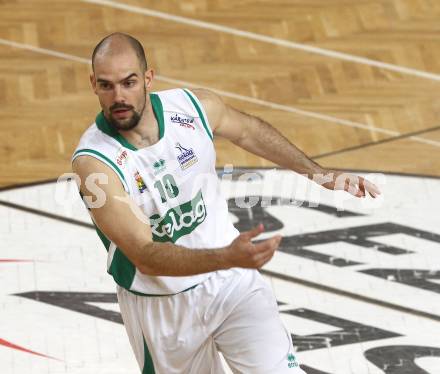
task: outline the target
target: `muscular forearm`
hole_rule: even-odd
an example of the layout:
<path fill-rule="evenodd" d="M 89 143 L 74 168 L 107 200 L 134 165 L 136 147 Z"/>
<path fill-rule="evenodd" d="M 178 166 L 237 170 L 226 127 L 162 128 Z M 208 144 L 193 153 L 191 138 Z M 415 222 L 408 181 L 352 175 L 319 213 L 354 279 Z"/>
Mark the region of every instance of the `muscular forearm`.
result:
<path fill-rule="evenodd" d="M 143 247 L 142 260 L 142 264 L 139 270 L 145 274 L 157 276 L 185 276 L 199 274 L 229 268 L 228 262 L 226 258 L 224 248 L 214 249 L 190 249 L 170 243 L 158 243 L 154 242 Z"/>
<path fill-rule="evenodd" d="M 268 239 L 261 241 L 256 244 L 252 244 L 252 239 L 256 237 L 265 230 L 262 224 L 261 224 L 251 230 L 241 233 L 226 247 L 215 249 L 190 249 L 170 243 L 151 243 L 143 247 L 139 254 L 142 259 L 135 264 L 141 272 L 148 275 L 161 276 L 182 276 L 200 274 L 208 272 L 236 267 L 258 269 L 271 259 L 281 240 L 281 236 L 278 235 Z"/>
<path fill-rule="evenodd" d="M 318 174 L 323 173 L 323 169 L 316 163 L 309 158 L 298 148 L 287 139 L 278 131 L 266 122 L 256 117 L 248 116 L 248 120 L 245 124 L 245 129 L 242 136 L 234 142 L 236 144 L 250 152 L 269 160 L 285 168 L 292 170 L 301 174 L 307 174 L 311 180 L 314 174 Z"/>

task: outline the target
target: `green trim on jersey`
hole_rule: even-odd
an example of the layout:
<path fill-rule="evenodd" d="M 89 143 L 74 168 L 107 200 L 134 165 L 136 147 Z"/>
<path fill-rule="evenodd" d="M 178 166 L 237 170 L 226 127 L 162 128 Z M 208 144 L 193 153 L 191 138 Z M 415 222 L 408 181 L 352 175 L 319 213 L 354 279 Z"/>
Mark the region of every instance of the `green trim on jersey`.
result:
<path fill-rule="evenodd" d="M 134 151 L 139 150 L 124 138 L 108 121 L 105 117 L 102 111 L 96 116 L 95 122 L 99 130 L 118 141 L 124 147 Z M 157 94 L 150 94 L 150 99 L 155 117 L 158 123 L 159 135 L 159 140 L 163 138 L 165 126 L 164 125 L 164 118 L 163 107 L 160 99 Z"/>
<path fill-rule="evenodd" d="M 144 366 L 142 372 L 142 374 L 155 374 L 154 365 L 147 345 L 144 337 L 143 336 L 144 350 Z"/>
<path fill-rule="evenodd" d="M 163 138 L 165 129 L 164 120 L 164 114 L 162 102 L 157 94 L 150 94 L 150 99 L 152 106 L 154 114 L 158 123 L 159 131 L 159 140 Z"/>
<path fill-rule="evenodd" d="M 128 185 L 122 172 L 116 164 L 106 156 L 103 154 L 95 150 L 91 149 L 79 149 L 74 153 L 72 157 L 72 162 L 77 156 L 84 155 L 89 155 L 94 157 L 98 159 L 103 162 L 117 173 L 126 191 L 129 191 L 128 186 Z"/>
<path fill-rule="evenodd" d="M 193 94 L 192 94 L 186 89 L 184 89 L 184 91 L 190 99 L 197 111 L 204 127 L 210 139 L 213 140 L 213 135 L 208 126 L 206 121 L 205 117 L 201 108 L 201 103 L 195 98 Z"/>
<path fill-rule="evenodd" d="M 138 149 L 130 143 L 114 128 L 109 124 L 102 111 L 96 117 L 95 121 L 98 128 L 100 130 L 106 134 L 107 135 L 113 138 L 118 141 L 121 145 L 128 149 L 136 151 Z"/>
<path fill-rule="evenodd" d="M 111 243 L 111 242 L 105 235 L 96 225 L 94 222 L 93 224 L 98 235 L 105 247 L 108 253 Z"/>

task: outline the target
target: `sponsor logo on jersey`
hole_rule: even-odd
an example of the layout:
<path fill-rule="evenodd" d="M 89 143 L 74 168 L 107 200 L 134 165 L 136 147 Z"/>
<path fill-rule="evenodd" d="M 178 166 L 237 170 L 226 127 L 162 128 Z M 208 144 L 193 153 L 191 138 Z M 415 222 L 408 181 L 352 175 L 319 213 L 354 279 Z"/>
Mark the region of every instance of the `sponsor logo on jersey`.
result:
<path fill-rule="evenodd" d="M 153 164 L 154 174 L 155 176 L 166 169 L 165 160 L 161 159 L 157 161 Z"/>
<path fill-rule="evenodd" d="M 136 173 L 134 175 L 137 185 L 139 192 L 142 193 L 147 189 L 147 187 L 144 182 L 141 176 L 137 170 Z"/>
<path fill-rule="evenodd" d="M 186 128 L 190 128 L 193 130 L 195 130 L 194 123 L 194 118 L 179 114 L 176 113 L 170 117 L 171 122 L 176 123 L 177 123 L 181 126 Z"/>
<path fill-rule="evenodd" d="M 177 157 L 178 160 L 182 170 L 184 170 L 196 163 L 198 161 L 196 156 L 192 148 L 187 149 L 183 147 L 180 143 L 176 143 L 176 147 L 179 151 L 180 153 Z"/>
<path fill-rule="evenodd" d="M 121 148 L 118 152 L 116 160 L 116 162 L 120 167 L 124 168 L 127 161 L 128 156 L 128 152 L 125 149 Z"/>
<path fill-rule="evenodd" d="M 289 353 L 287 356 L 288 364 L 288 368 L 291 368 L 298 367 L 298 364 L 295 357 L 292 353 Z"/>
<path fill-rule="evenodd" d="M 200 190 L 193 199 L 167 211 L 163 217 L 161 217 L 157 214 L 150 217 L 150 222 L 154 241 L 163 242 L 176 242 L 181 237 L 189 234 L 205 220 L 207 213 L 201 190 Z"/>

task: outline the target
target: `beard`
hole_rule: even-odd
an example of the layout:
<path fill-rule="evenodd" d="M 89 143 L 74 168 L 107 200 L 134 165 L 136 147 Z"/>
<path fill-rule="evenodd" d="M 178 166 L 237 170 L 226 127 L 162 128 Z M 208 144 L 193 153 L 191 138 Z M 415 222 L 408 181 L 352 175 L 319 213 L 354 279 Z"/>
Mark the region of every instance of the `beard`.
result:
<path fill-rule="evenodd" d="M 144 85 L 144 90 L 143 107 L 138 113 L 133 106 L 119 103 L 114 104 L 109 108 L 110 112 L 108 120 L 111 125 L 116 129 L 125 131 L 130 130 L 136 127 L 142 117 L 146 104 L 146 88 Z M 113 117 L 112 112 L 119 109 L 131 110 L 133 114 L 130 118 L 119 120 Z"/>

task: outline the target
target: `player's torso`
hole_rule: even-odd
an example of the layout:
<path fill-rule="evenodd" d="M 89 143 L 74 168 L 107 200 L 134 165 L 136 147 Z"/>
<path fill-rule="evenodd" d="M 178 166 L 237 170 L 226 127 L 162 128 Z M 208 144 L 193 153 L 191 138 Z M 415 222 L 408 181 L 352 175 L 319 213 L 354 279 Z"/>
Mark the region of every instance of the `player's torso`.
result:
<path fill-rule="evenodd" d="M 154 241 L 170 241 L 175 242 L 184 236 L 190 233 L 207 219 L 207 204 L 211 205 L 210 215 L 216 215 L 216 207 L 211 204 L 215 202 L 219 186 L 215 169 L 215 151 L 209 131 L 204 126 L 200 117 L 193 117 L 194 113 L 185 111 L 177 105 L 163 100 L 163 133 L 158 142 L 150 146 L 134 151 L 127 151 L 121 147 L 119 158 L 124 173 L 129 181 L 130 195 L 150 220 Z M 201 245 L 200 238 L 190 241 L 195 245 Z"/>
<path fill-rule="evenodd" d="M 126 160 L 128 167 L 130 193 L 144 213 L 149 217 L 154 241 L 176 241 L 183 236 L 191 232 L 206 219 L 207 204 L 217 194 L 218 184 L 215 169 L 215 153 L 212 141 L 203 127 L 201 128 L 196 119 L 187 114 L 164 111 L 164 135 L 156 144 L 130 153 L 130 160 Z M 215 210 L 210 213 L 215 215 Z"/>
<path fill-rule="evenodd" d="M 193 249 L 216 248 L 228 245 L 238 234 L 229 217 L 226 201 L 221 195 L 219 182 L 215 168 L 215 153 L 210 126 L 201 104 L 191 92 L 180 90 L 169 90 L 150 95 L 153 108 L 159 127 L 159 141 L 151 146 L 139 149 L 130 144 L 109 125 L 102 113 L 97 116 L 96 123 L 88 129 L 82 138 L 73 158 L 83 155 L 95 157 L 104 163 L 116 173 L 128 194 L 149 220 L 154 242 L 172 242 Z M 144 294 L 167 294 L 179 292 L 200 282 L 209 277 L 208 273 L 191 276 L 174 277 L 162 276 L 150 276 L 140 273 L 116 245 L 97 230 L 108 252 L 107 268 L 117 283 L 128 290 Z"/>

